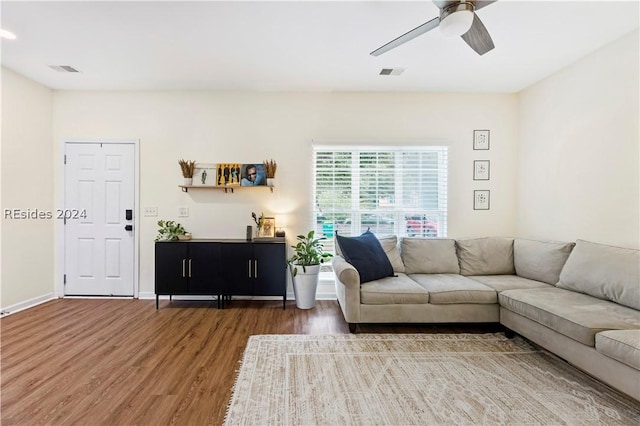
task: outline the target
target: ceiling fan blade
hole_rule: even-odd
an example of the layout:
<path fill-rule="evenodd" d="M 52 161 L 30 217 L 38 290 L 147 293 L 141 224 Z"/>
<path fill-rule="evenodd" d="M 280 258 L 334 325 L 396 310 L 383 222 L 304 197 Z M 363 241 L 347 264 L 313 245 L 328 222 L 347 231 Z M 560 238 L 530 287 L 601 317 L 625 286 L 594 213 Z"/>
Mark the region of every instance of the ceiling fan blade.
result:
<path fill-rule="evenodd" d="M 481 56 L 491 50 L 495 47 L 493 42 L 486 28 L 478 16 L 474 12 L 474 19 L 471 28 L 466 33 L 461 36 L 464 41 L 475 51 Z"/>
<path fill-rule="evenodd" d="M 388 43 L 377 49 L 371 52 L 370 55 L 374 56 L 378 56 L 409 41 L 435 28 L 439 25 L 440 21 L 439 16 L 413 29 Z"/>

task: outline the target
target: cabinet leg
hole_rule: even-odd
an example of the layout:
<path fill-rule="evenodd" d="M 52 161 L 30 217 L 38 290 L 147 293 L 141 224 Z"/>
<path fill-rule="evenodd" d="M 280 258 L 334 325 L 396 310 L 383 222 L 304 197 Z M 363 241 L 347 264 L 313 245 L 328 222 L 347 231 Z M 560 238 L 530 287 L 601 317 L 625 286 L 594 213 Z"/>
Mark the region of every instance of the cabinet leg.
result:
<path fill-rule="evenodd" d="M 156 310 L 160 309 L 159 308 L 159 295 L 156 294 Z"/>
<path fill-rule="evenodd" d="M 286 308 L 286 293 L 283 297 L 283 310 L 287 309 Z"/>

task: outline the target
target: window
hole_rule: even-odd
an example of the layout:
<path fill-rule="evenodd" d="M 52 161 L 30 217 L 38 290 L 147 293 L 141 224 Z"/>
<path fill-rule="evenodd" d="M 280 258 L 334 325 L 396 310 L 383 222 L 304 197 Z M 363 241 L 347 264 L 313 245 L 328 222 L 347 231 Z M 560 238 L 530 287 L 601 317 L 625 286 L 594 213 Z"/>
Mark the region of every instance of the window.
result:
<path fill-rule="evenodd" d="M 334 230 L 345 236 L 362 234 L 368 228 L 379 236 L 389 235 L 431 237 L 445 237 L 447 233 L 447 147 L 401 146 L 397 147 L 347 146 L 314 146 L 314 220 L 316 233 L 327 237 L 326 249 L 333 252 Z"/>

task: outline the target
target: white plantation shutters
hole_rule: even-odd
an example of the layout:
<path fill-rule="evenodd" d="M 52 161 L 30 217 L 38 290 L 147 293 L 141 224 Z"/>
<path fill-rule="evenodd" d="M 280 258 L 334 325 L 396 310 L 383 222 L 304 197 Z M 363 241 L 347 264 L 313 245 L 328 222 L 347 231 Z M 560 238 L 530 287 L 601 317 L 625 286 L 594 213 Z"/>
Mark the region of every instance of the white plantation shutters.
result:
<path fill-rule="evenodd" d="M 327 249 L 332 250 L 334 230 L 345 236 L 361 234 L 369 228 L 378 236 L 391 235 L 404 236 L 443 237 L 447 236 L 447 147 L 435 146 L 325 146 L 313 146 L 314 187 L 314 220 L 316 233 L 327 236 Z"/>

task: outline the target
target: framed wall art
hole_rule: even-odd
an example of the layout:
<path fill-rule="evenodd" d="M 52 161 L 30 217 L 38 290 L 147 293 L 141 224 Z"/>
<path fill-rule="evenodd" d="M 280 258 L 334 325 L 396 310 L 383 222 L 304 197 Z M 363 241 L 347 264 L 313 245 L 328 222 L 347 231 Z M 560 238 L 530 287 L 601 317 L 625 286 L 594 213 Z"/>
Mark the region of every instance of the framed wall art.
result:
<path fill-rule="evenodd" d="M 265 168 L 264 163 L 250 163 L 246 164 L 242 164 L 241 169 L 241 186 L 266 186 L 267 182 Z"/>
<path fill-rule="evenodd" d="M 242 168 L 242 164 L 238 163 L 217 163 L 216 168 L 215 185 L 220 186 L 240 186 L 240 176 Z"/>
<path fill-rule="evenodd" d="M 490 160 L 475 160 L 474 162 L 473 180 L 490 180 Z"/>
<path fill-rule="evenodd" d="M 474 190 L 474 210 L 490 210 L 490 190 Z"/>
<path fill-rule="evenodd" d="M 208 163 L 196 163 L 193 176 L 193 186 L 206 186 L 217 185 L 216 180 L 216 164 Z"/>
<path fill-rule="evenodd" d="M 490 130 L 474 130 L 473 145 L 473 150 L 490 150 Z"/>

